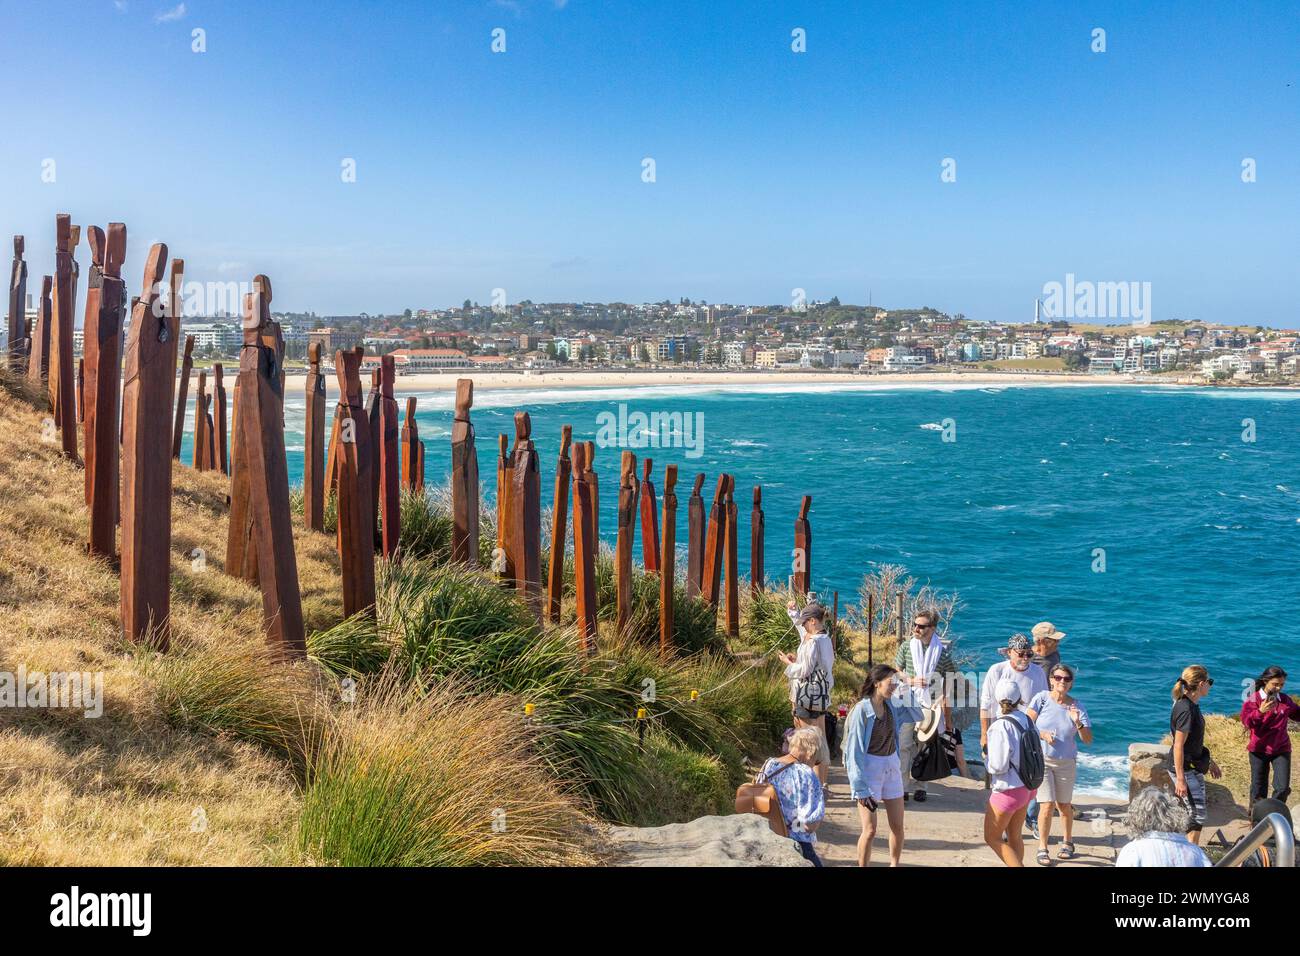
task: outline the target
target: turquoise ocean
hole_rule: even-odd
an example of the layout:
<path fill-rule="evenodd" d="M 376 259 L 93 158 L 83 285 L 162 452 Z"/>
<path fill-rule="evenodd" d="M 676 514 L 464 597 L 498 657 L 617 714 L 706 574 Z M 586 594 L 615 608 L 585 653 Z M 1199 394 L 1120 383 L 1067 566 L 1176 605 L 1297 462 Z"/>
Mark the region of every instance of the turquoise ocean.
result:
<path fill-rule="evenodd" d="M 741 571 L 747 573 L 751 487 L 763 486 L 768 576 L 785 579 L 799 497 L 812 495 L 813 588 L 827 599 L 838 589 L 842 606 L 855 603 L 863 574 L 879 564 L 903 564 L 918 580 L 958 594 L 963 606 L 951 629 L 958 655 L 982 672 L 1008 637 L 1046 619 L 1067 633 L 1061 657 L 1079 670 L 1075 693 L 1094 719 L 1095 741 L 1081 753 L 1080 787 L 1089 793 L 1126 794 L 1128 743 L 1158 740 L 1167 730 L 1170 688 L 1185 664 L 1203 662 L 1217 679 L 1206 712 L 1237 712 L 1244 681 L 1272 663 L 1300 673 L 1290 617 L 1300 566 L 1300 391 L 1153 387 L 872 386 L 832 385 L 661 386 L 478 391 L 473 413 L 485 493 L 492 493 L 498 432 L 513 434 L 513 412 L 530 412 L 548 500 L 562 424 L 573 425 L 574 440 L 596 440 L 602 413 L 681 413 L 702 424 L 702 441 L 692 448 L 632 447 L 654 459 L 655 485 L 661 491 L 664 464 L 679 465 L 678 542 L 684 541 L 687 497 L 694 474 L 704 471 L 706 504 L 719 471 L 734 475 L 741 526 Z M 427 482 L 445 482 L 450 457 L 451 393 L 416 392 L 419 430 L 426 443 Z M 290 379 L 286 415 L 290 481 L 302 482 L 302 378 Z M 619 447 L 598 448 L 603 537 L 612 542 Z"/>

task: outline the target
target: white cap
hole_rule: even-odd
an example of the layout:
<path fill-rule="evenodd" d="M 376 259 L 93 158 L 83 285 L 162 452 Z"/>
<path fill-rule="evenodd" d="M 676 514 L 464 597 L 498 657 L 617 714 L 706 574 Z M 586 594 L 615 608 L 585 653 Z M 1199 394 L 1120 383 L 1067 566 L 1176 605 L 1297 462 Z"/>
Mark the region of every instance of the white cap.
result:
<path fill-rule="evenodd" d="M 995 700 L 999 701 L 1006 701 L 1017 705 L 1021 700 L 1021 690 L 1017 682 L 1010 679 L 1004 678 L 997 683 L 995 690 Z"/>

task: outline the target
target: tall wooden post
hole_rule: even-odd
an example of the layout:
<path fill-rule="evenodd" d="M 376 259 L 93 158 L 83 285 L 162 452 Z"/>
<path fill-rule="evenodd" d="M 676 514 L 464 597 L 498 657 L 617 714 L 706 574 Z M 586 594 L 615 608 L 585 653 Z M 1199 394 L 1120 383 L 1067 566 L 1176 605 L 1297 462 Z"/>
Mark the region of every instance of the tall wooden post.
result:
<path fill-rule="evenodd" d="M 158 307 L 167 254 L 165 244 L 153 245 L 144 271 L 143 290 L 134 308 L 127 341 L 122 400 L 123 412 L 121 534 L 121 620 L 125 639 L 136 642 L 150 640 L 163 652 L 169 647 L 169 596 L 172 488 L 168 436 L 173 397 L 178 321 L 170 308 L 165 316 Z M 183 271 L 182 260 L 173 261 L 173 277 Z"/>
<path fill-rule="evenodd" d="M 211 403 L 213 411 L 210 431 L 214 439 L 212 468 L 226 475 L 230 474 L 227 415 L 227 395 L 224 383 L 224 371 L 222 363 L 214 363 L 213 370 L 214 379 Z M 281 393 L 281 405 L 284 397 Z"/>
<path fill-rule="evenodd" d="M 751 518 L 751 559 L 750 563 L 751 593 L 757 595 L 765 589 L 764 551 L 764 529 L 765 521 L 761 501 L 762 493 L 761 486 L 754 486 L 753 491 Z"/>
<path fill-rule="evenodd" d="M 471 379 L 459 379 L 456 386 L 455 409 L 452 430 L 451 469 L 451 497 L 453 517 L 452 542 L 452 560 L 464 563 L 472 567 L 477 566 L 479 554 L 479 476 L 474 427 L 469 417 L 473 401 L 473 383 Z M 419 474 L 424 474 L 422 457 Z"/>
<path fill-rule="evenodd" d="M 406 401 L 406 410 L 402 427 L 400 443 L 401 449 L 401 488 L 407 492 L 416 492 L 419 488 L 419 475 L 421 444 L 419 439 L 416 415 L 416 398 L 408 397 Z"/>
<path fill-rule="evenodd" d="M 415 473 L 415 490 L 418 492 L 423 492 L 425 484 L 425 443 L 422 439 L 416 442 L 419 455 L 418 462 Z"/>
<path fill-rule="evenodd" d="M 660 581 L 660 653 L 666 656 L 672 651 L 674 643 L 674 612 L 675 542 L 677 501 L 675 489 L 679 470 L 675 464 L 666 465 L 663 489 L 661 536 L 659 569 Z"/>
<path fill-rule="evenodd" d="M 371 388 L 366 400 L 365 409 L 369 422 L 372 445 L 371 494 L 372 519 L 371 526 L 375 535 L 375 547 L 379 548 L 381 543 L 379 529 L 380 484 L 381 480 L 380 455 L 383 441 L 380 418 L 382 365 L 373 369 L 371 373 Z"/>
<path fill-rule="evenodd" d="M 594 464 L 596 453 L 596 446 L 594 441 L 586 441 L 588 481 L 591 490 L 592 508 L 592 520 L 591 525 L 593 537 L 593 556 L 599 555 L 600 537 L 600 502 L 598 474 L 595 470 Z"/>
<path fill-rule="evenodd" d="M 360 364 L 362 357 L 357 351 L 339 351 L 334 355 L 340 391 L 338 410 L 339 436 L 337 457 L 338 471 L 338 545 L 343 582 L 343 604 L 345 617 L 367 610 L 373 614 L 375 600 L 374 536 L 370 498 L 374 457 L 368 416 L 361 398 Z"/>
<path fill-rule="evenodd" d="M 572 427 L 566 424 L 562 429 L 561 445 L 558 457 L 554 490 L 549 562 L 547 585 L 547 616 L 552 623 L 558 624 L 560 620 L 563 586 L 565 543 L 568 519 L 568 504 L 570 491 L 571 461 L 569 456 L 572 434 Z"/>
<path fill-rule="evenodd" d="M 9 288 L 7 327 L 8 337 L 9 366 L 14 372 L 22 371 L 25 367 L 31 334 L 26 321 L 26 291 L 28 268 L 23 258 L 25 250 L 25 238 L 21 235 L 14 235 L 14 250 Z"/>
<path fill-rule="evenodd" d="M 263 605 L 263 621 L 268 643 L 287 658 L 305 657 L 305 636 L 292 529 L 282 413 L 283 404 L 282 351 L 280 329 L 270 316 L 272 289 L 267 276 L 259 275 L 253 281 L 254 292 L 246 295 L 239 380 L 241 456 L 250 487 L 250 507 Z"/>
<path fill-rule="evenodd" d="M 232 477 L 225 572 L 253 584 L 259 583 L 257 550 L 252 539 L 251 485 L 244 457 L 241 397 L 243 371 L 237 378 L 232 411 L 232 433 L 234 437 L 231 453 Z"/>
<path fill-rule="evenodd" d="M 575 598 L 578 630 L 584 655 L 595 653 L 598 638 L 597 603 L 595 576 L 595 530 L 593 524 L 593 504 L 588 443 L 576 443 L 573 450 L 573 513 Z"/>
<path fill-rule="evenodd" d="M 738 638 L 739 634 L 738 539 L 738 511 L 734 496 L 734 478 L 729 476 L 725 499 L 726 524 L 725 537 L 725 585 L 726 607 L 725 611 L 726 631 L 730 638 Z"/>
<path fill-rule="evenodd" d="M 632 562 L 636 517 L 636 492 L 635 485 L 636 455 L 629 450 L 622 451 L 617 508 L 617 532 L 615 552 L 616 614 L 616 630 L 621 635 L 625 634 L 632 607 Z"/>
<path fill-rule="evenodd" d="M 58 214 L 56 218 L 56 261 L 52 308 L 54 323 L 51 334 L 50 387 L 54 416 L 61 437 L 63 454 L 74 461 L 78 458 L 73 341 L 74 321 L 73 262 L 71 252 L 71 223 L 68 214 Z"/>
<path fill-rule="evenodd" d="M 653 459 L 645 458 L 642 463 L 643 471 L 640 496 L 640 514 L 642 530 L 642 544 L 644 565 L 647 572 L 657 574 L 659 567 L 660 533 L 656 494 L 652 479 Z"/>
<path fill-rule="evenodd" d="M 511 534 L 511 523 L 514 513 L 511 507 L 511 496 L 513 488 L 510 472 L 512 461 L 509 450 L 509 436 L 500 432 L 498 439 L 497 483 L 496 502 L 496 549 L 493 560 L 493 571 L 502 579 L 514 586 L 515 572 L 510 546 Z"/>
<path fill-rule="evenodd" d="M 83 388 L 84 402 L 85 489 L 90 518 L 89 552 L 111 558 L 116 552 L 116 524 L 119 506 L 119 415 L 121 392 L 121 339 L 128 295 L 120 273 L 126 250 L 126 227 L 120 223 L 110 223 L 107 237 L 99 227 L 90 227 L 88 238 L 93 253 L 83 326 L 86 377 Z"/>
<path fill-rule="evenodd" d="M 391 560 L 397 556 L 400 538 L 400 474 L 399 447 L 400 429 L 397 404 L 394 395 L 395 361 L 392 355 L 381 356 L 380 407 L 379 482 L 382 555 Z"/>
<path fill-rule="evenodd" d="M 186 335 L 180 373 L 177 390 L 177 401 L 174 421 L 172 455 L 174 459 L 179 460 L 187 409 L 188 393 L 189 384 L 193 366 L 193 349 L 196 341 L 194 335 Z"/>
<path fill-rule="evenodd" d="M 719 476 L 709 515 L 708 526 L 706 530 L 704 560 L 702 578 L 702 597 L 716 610 L 719 604 L 721 575 L 724 560 L 726 525 L 726 513 L 725 500 L 730 477 L 725 473 Z"/>
<path fill-rule="evenodd" d="M 42 393 L 47 392 L 50 351 L 50 341 L 52 320 L 52 300 L 53 276 L 45 275 L 42 279 L 42 288 L 38 304 L 36 321 L 31 333 L 31 340 L 28 349 L 27 381 L 32 388 Z"/>
<path fill-rule="evenodd" d="M 323 532 L 325 496 L 324 477 L 325 457 L 324 430 L 326 399 L 326 383 L 321 368 L 321 344 L 313 341 L 308 347 L 309 371 L 306 379 L 305 396 L 304 452 L 304 518 L 307 528 Z"/>
<path fill-rule="evenodd" d="M 688 559 L 685 586 L 685 594 L 688 599 L 700 596 L 702 589 L 706 528 L 704 507 L 701 491 L 706 476 L 702 473 L 695 476 L 692 491 L 688 499 L 688 517 L 687 540 Z"/>
<path fill-rule="evenodd" d="M 195 471 L 205 471 L 211 467 L 208 457 L 209 444 L 207 427 L 208 415 L 208 397 L 206 389 L 207 372 L 200 369 L 195 400 L 192 464 Z"/>
<path fill-rule="evenodd" d="M 811 556 L 812 534 L 808 516 L 812 501 L 811 496 L 803 496 L 794 529 L 794 565 L 793 586 L 796 593 L 800 595 L 807 595 L 812 589 Z"/>
<path fill-rule="evenodd" d="M 517 588 L 540 621 L 542 614 L 542 600 L 540 558 L 540 477 L 539 458 L 531 437 L 531 419 L 527 412 L 515 412 L 516 439 L 512 455 L 510 505 L 513 512 L 511 523 L 511 559 L 514 566 Z"/>
<path fill-rule="evenodd" d="M 83 356 L 77 359 L 76 382 L 75 388 L 76 394 L 77 416 L 77 421 L 78 425 L 84 425 L 84 416 L 85 412 L 84 401 L 85 361 Z"/>

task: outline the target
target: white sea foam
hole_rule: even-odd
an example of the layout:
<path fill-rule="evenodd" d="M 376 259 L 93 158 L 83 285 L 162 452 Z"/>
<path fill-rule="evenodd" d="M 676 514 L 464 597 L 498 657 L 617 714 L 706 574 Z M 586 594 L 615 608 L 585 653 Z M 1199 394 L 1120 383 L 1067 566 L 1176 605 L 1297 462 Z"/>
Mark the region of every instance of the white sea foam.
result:
<path fill-rule="evenodd" d="M 941 431 L 943 426 L 939 423 L 935 423 L 934 422 L 921 424 L 919 427 L 924 430 Z"/>

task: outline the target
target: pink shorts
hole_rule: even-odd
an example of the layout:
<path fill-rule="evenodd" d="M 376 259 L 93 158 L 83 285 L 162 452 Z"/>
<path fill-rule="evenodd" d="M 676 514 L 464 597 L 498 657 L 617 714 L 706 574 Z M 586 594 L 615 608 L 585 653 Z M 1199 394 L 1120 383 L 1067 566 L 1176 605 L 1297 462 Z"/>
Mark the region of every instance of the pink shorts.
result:
<path fill-rule="evenodd" d="M 990 805 L 997 814 L 1012 814 L 1027 806 L 1033 794 L 1026 787 L 1022 786 L 1013 789 L 992 792 L 990 796 Z"/>

